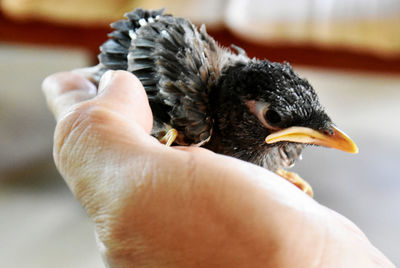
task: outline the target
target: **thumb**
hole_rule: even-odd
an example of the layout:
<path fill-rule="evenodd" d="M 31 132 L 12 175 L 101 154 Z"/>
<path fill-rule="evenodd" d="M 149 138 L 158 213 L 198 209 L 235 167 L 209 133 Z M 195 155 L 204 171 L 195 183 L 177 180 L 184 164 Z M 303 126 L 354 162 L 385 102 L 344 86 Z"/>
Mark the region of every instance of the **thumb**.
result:
<path fill-rule="evenodd" d="M 146 93 L 139 79 L 129 72 L 123 71 L 112 71 L 110 70 L 103 74 L 99 84 L 98 94 L 93 101 L 97 103 L 108 107 L 115 112 L 136 122 L 142 126 L 150 134 L 153 124 L 153 119 L 151 110 Z"/>

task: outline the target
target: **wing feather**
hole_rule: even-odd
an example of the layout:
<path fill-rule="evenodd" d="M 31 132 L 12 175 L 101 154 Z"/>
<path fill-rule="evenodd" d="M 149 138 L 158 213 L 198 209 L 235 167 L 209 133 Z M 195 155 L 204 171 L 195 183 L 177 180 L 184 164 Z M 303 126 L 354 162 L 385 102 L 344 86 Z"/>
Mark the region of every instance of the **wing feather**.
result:
<path fill-rule="evenodd" d="M 247 57 L 236 55 L 218 45 L 213 38 L 208 35 L 204 25 L 199 30 L 187 19 L 162 14 L 163 10 L 148 11 L 148 10 L 137 9 L 132 12 L 126 14 L 127 20 L 117 21 L 111 25 L 116 30 L 110 34 L 111 39 L 104 43 L 101 47 L 100 62 L 107 69 L 121 69 L 131 71 L 140 79 L 146 90 L 155 120 L 155 126 L 152 134 L 156 136 L 166 128 L 172 127 L 178 130 L 178 144 L 200 144 L 208 140 L 212 132 L 212 116 L 208 96 L 225 65 L 235 62 L 248 60 Z"/>

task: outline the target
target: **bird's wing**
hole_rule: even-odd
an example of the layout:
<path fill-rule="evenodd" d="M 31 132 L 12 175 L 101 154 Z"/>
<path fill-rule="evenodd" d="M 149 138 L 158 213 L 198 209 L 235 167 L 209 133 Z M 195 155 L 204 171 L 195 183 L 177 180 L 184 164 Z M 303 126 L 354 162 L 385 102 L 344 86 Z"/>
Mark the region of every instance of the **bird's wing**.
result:
<path fill-rule="evenodd" d="M 212 132 L 212 116 L 209 104 L 209 96 L 215 82 L 220 75 L 223 64 L 219 59 L 228 52 L 219 47 L 216 43 L 206 32 L 204 25 L 199 32 L 197 28 L 186 19 L 171 17 L 162 17 L 155 26 L 160 26 L 156 30 L 158 34 L 155 39 L 155 47 L 152 56 L 156 64 L 155 65 L 156 72 L 159 76 L 157 92 L 157 98 L 164 104 L 170 107 L 169 113 L 171 126 L 177 129 L 180 134 L 183 133 L 178 142 L 182 144 L 201 144 L 208 140 Z M 139 29 L 139 33 L 150 28 Z"/>
<path fill-rule="evenodd" d="M 199 30 L 187 19 L 162 14 L 162 10 L 154 11 L 148 11 L 137 9 L 130 13 L 126 14 L 127 19 L 111 24 L 115 31 L 110 34 L 112 38 L 101 47 L 102 52 L 99 57 L 101 63 L 109 69 L 125 69 L 132 72 L 140 79 L 146 90 L 154 116 L 155 120 L 164 123 L 178 130 L 179 134 L 177 141 L 181 144 L 198 144 L 208 140 L 212 131 L 212 117 L 209 105 L 209 94 L 222 71 L 224 66 L 233 62 L 249 59 L 242 55 L 236 55 L 218 45 L 213 38 L 208 35 L 203 25 Z"/>
<path fill-rule="evenodd" d="M 101 66 L 100 67 L 107 70 L 128 70 L 128 56 L 130 49 L 131 51 L 132 39 L 136 39 L 136 32 L 143 24 L 147 24 L 147 20 L 155 20 L 161 16 L 163 12 L 163 9 L 159 10 L 145 10 L 138 8 L 131 12 L 126 14 L 127 19 L 122 20 L 112 23 L 111 27 L 115 30 L 108 35 L 109 39 L 100 46 L 100 53 L 98 57 Z"/>

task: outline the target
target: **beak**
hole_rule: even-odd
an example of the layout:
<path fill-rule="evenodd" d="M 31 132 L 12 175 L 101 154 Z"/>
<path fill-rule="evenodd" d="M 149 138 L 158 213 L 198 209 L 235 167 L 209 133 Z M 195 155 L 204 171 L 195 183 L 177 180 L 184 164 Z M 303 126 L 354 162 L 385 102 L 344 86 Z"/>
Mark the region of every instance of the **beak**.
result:
<path fill-rule="evenodd" d="M 343 132 L 333 125 L 331 125 L 333 132 L 327 134 L 310 128 L 304 127 L 290 127 L 273 133 L 267 136 L 265 140 L 266 143 L 271 144 L 283 141 L 299 143 L 307 144 L 311 144 L 323 146 L 338 149 L 346 152 L 353 153 L 358 153 L 358 149 L 355 143 Z"/>

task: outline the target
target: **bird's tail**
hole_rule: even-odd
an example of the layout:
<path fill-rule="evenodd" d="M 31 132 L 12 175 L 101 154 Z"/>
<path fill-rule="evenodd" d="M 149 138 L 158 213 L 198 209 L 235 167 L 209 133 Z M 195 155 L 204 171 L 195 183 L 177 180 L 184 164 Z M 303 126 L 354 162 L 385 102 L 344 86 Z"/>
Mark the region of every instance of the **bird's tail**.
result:
<path fill-rule="evenodd" d="M 126 20 L 122 20 L 112 23 L 111 27 L 115 30 L 109 34 L 110 39 L 103 43 L 100 47 L 101 52 L 98 56 L 100 63 L 104 69 L 119 70 L 128 70 L 128 62 L 127 58 L 132 39 L 136 38 L 136 32 L 140 27 L 159 19 L 157 18 L 163 14 L 164 9 L 156 10 L 146 10 L 138 8 L 130 12 L 125 14 Z"/>

